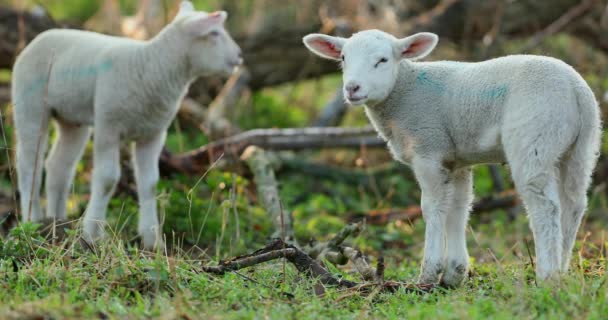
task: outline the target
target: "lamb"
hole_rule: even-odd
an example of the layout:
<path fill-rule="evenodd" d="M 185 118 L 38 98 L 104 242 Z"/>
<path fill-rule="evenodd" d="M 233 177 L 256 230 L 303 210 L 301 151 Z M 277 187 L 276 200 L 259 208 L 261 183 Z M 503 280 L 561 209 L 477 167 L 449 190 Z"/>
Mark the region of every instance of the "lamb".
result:
<path fill-rule="evenodd" d="M 121 141 L 134 141 L 133 155 L 140 216 L 137 229 L 145 248 L 163 248 L 164 244 L 159 224 L 155 194 L 159 176 L 158 159 L 165 140 L 167 130 L 190 84 L 199 76 L 228 75 L 242 62 L 241 50 L 224 28 L 227 13 L 223 11 L 211 13 L 196 11 L 190 2 L 182 1 L 177 17 L 150 41 L 141 41 L 73 30 L 52 30 L 42 33 L 27 46 L 17 59 L 13 70 L 12 89 L 16 135 L 16 161 L 22 221 L 39 221 L 44 218 L 40 206 L 39 190 L 41 185 L 43 156 L 46 148 L 48 125 L 52 118 L 57 131 L 57 137 L 45 162 L 46 174 L 47 218 L 66 219 L 66 202 L 77 163 L 90 136 L 90 126 L 94 128 L 94 165 L 91 183 L 91 197 L 83 218 L 83 238 L 93 244 L 103 239 L 107 206 L 120 176 L 119 145 Z"/>
<path fill-rule="evenodd" d="M 513 55 L 476 63 L 446 61 L 416 62 L 430 53 L 438 43 L 438 36 L 431 33 L 420 33 L 400 39 L 379 30 L 367 30 L 355 34 L 349 39 L 318 34 L 307 35 L 303 40 L 308 49 L 321 57 L 340 61 L 343 69 L 344 96 L 351 105 L 365 105 L 365 111 L 372 124 L 387 144 L 394 158 L 411 166 L 422 191 L 421 205 L 426 226 L 424 252 L 419 282 L 457 286 L 463 281 L 469 266 L 465 232 L 472 196 L 472 165 L 484 163 L 508 163 L 517 190 L 527 210 L 535 242 L 536 274 L 540 280 L 554 280 L 567 271 L 578 228 L 587 205 L 586 191 L 599 153 L 601 126 L 598 104 L 592 91 L 581 76 L 569 65 L 554 58 L 530 55 Z"/>

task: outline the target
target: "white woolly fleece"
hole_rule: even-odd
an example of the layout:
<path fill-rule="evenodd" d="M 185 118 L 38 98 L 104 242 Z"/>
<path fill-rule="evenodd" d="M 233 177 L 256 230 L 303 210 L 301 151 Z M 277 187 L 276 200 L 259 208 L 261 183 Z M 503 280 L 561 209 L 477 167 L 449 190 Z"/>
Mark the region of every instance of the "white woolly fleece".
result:
<path fill-rule="evenodd" d="M 550 57 L 527 55 L 513 55 L 476 63 L 444 61 L 434 62 L 414 62 L 430 53 L 437 43 L 438 37 L 430 33 L 421 33 L 400 40 L 376 29 L 358 33 L 347 39 L 314 34 L 305 37 L 304 42 L 310 50 L 322 57 L 341 61 L 343 69 L 344 95 L 351 104 L 365 105 L 366 114 L 397 160 L 411 165 L 422 190 L 422 209 L 426 225 L 424 257 L 419 281 L 426 283 L 440 281 L 447 285 L 458 285 L 466 275 L 469 260 L 466 245 L 465 231 L 470 205 L 473 198 L 470 166 L 482 163 L 508 163 L 517 189 L 528 211 L 536 245 L 537 277 L 546 279 L 567 271 L 576 234 L 587 204 L 586 192 L 599 152 L 601 125 L 598 104 L 593 93 L 582 77 L 566 63 Z"/>
<path fill-rule="evenodd" d="M 155 190 L 158 179 L 158 159 L 165 139 L 166 131 L 191 83 L 197 76 L 229 74 L 242 62 L 240 49 L 223 27 L 227 14 L 223 12 L 208 13 L 195 11 L 189 2 L 184 1 L 177 17 L 150 41 L 140 41 L 75 30 L 52 30 L 42 33 L 31 42 L 19 56 L 13 69 L 12 92 L 17 143 L 17 169 L 23 221 L 43 219 L 39 197 L 43 156 L 46 149 L 48 123 L 54 118 L 58 136 L 46 161 L 47 217 L 66 218 L 66 202 L 76 165 L 90 136 L 89 126 L 94 128 L 94 166 L 91 184 L 91 199 L 86 211 L 83 223 L 85 240 L 96 241 L 103 237 L 107 205 L 120 175 L 119 144 L 121 140 L 134 141 L 134 160 L 140 208 L 139 232 L 146 248 L 163 246 L 156 210 Z"/>

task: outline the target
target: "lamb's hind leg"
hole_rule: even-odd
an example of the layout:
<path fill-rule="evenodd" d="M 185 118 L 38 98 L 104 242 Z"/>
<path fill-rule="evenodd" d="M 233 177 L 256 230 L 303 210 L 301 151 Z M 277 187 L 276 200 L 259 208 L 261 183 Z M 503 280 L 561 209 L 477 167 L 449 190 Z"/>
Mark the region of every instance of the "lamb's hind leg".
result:
<path fill-rule="evenodd" d="M 90 135 L 90 130 L 88 126 L 81 126 L 65 124 L 60 122 L 56 122 L 57 134 L 57 138 L 46 161 L 46 172 L 47 216 L 60 219 L 66 219 L 66 204 L 69 193 L 70 186 L 74 176 L 76 165 L 82 154 Z"/>
<path fill-rule="evenodd" d="M 162 238 L 162 233 L 157 214 L 156 193 L 156 188 L 159 178 L 158 160 L 164 144 L 166 133 L 164 132 L 152 139 L 145 141 L 138 141 L 135 146 L 133 157 L 137 187 L 140 214 L 138 226 L 139 235 L 141 236 L 144 247 L 148 249 L 165 247 Z"/>
<path fill-rule="evenodd" d="M 586 192 L 591 180 L 591 173 L 595 163 L 594 145 L 577 145 L 574 149 L 563 158 L 559 166 L 561 178 L 560 193 L 560 197 L 562 208 L 562 215 L 561 219 L 563 239 L 562 270 L 564 272 L 568 271 L 573 247 L 575 242 L 577 233 L 587 206 L 587 197 Z"/>
<path fill-rule="evenodd" d="M 534 239 L 537 262 L 536 267 L 536 276 L 542 280 L 552 277 L 558 276 L 561 268 L 562 247 L 561 213 L 558 186 L 557 171 L 552 162 L 539 160 L 544 156 L 532 147 L 531 153 L 517 153 L 517 157 L 509 160 L 514 182 L 527 210 Z"/>
<path fill-rule="evenodd" d="M 40 221 L 43 217 L 40 204 L 40 188 L 42 180 L 43 160 L 47 145 L 48 137 L 48 117 L 45 112 L 38 112 L 26 113 L 19 109 L 27 106 L 15 106 L 16 150 L 16 166 L 18 177 L 18 187 L 20 195 L 20 208 L 22 217 L 22 221 Z"/>

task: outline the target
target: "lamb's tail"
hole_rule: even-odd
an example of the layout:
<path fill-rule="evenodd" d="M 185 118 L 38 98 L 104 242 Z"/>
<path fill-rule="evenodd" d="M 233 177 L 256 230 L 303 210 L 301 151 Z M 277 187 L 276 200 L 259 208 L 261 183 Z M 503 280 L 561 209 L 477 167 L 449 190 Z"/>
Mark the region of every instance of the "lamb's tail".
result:
<path fill-rule="evenodd" d="M 579 134 L 573 146 L 568 166 L 573 169 L 572 173 L 577 173 L 575 176 L 576 181 L 565 181 L 567 187 L 581 189 L 585 192 L 590 184 L 592 172 L 597 162 L 599 154 L 601 135 L 601 123 L 599 106 L 594 94 L 588 86 L 580 86 L 575 89 L 577 97 L 578 107 L 581 123 Z"/>
<path fill-rule="evenodd" d="M 579 133 L 571 149 L 564 156 L 560 163 L 561 188 L 560 193 L 562 221 L 563 247 L 562 270 L 567 271 L 572 250 L 578 229 L 587 206 L 587 190 L 591 182 L 591 177 L 599 155 L 601 132 L 601 123 L 598 103 L 592 91 L 587 85 L 580 85 L 575 88 L 577 99 L 577 106 L 581 123 Z"/>

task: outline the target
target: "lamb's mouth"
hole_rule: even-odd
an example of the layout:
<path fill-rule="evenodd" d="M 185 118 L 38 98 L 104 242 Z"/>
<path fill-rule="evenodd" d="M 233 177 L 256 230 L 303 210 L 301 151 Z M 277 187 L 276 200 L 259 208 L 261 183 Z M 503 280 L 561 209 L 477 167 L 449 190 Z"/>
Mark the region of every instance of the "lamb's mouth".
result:
<path fill-rule="evenodd" d="M 347 98 L 347 101 L 352 105 L 361 105 L 365 103 L 367 101 L 368 97 L 366 94 L 365 96 L 357 97 L 351 97 Z"/>

